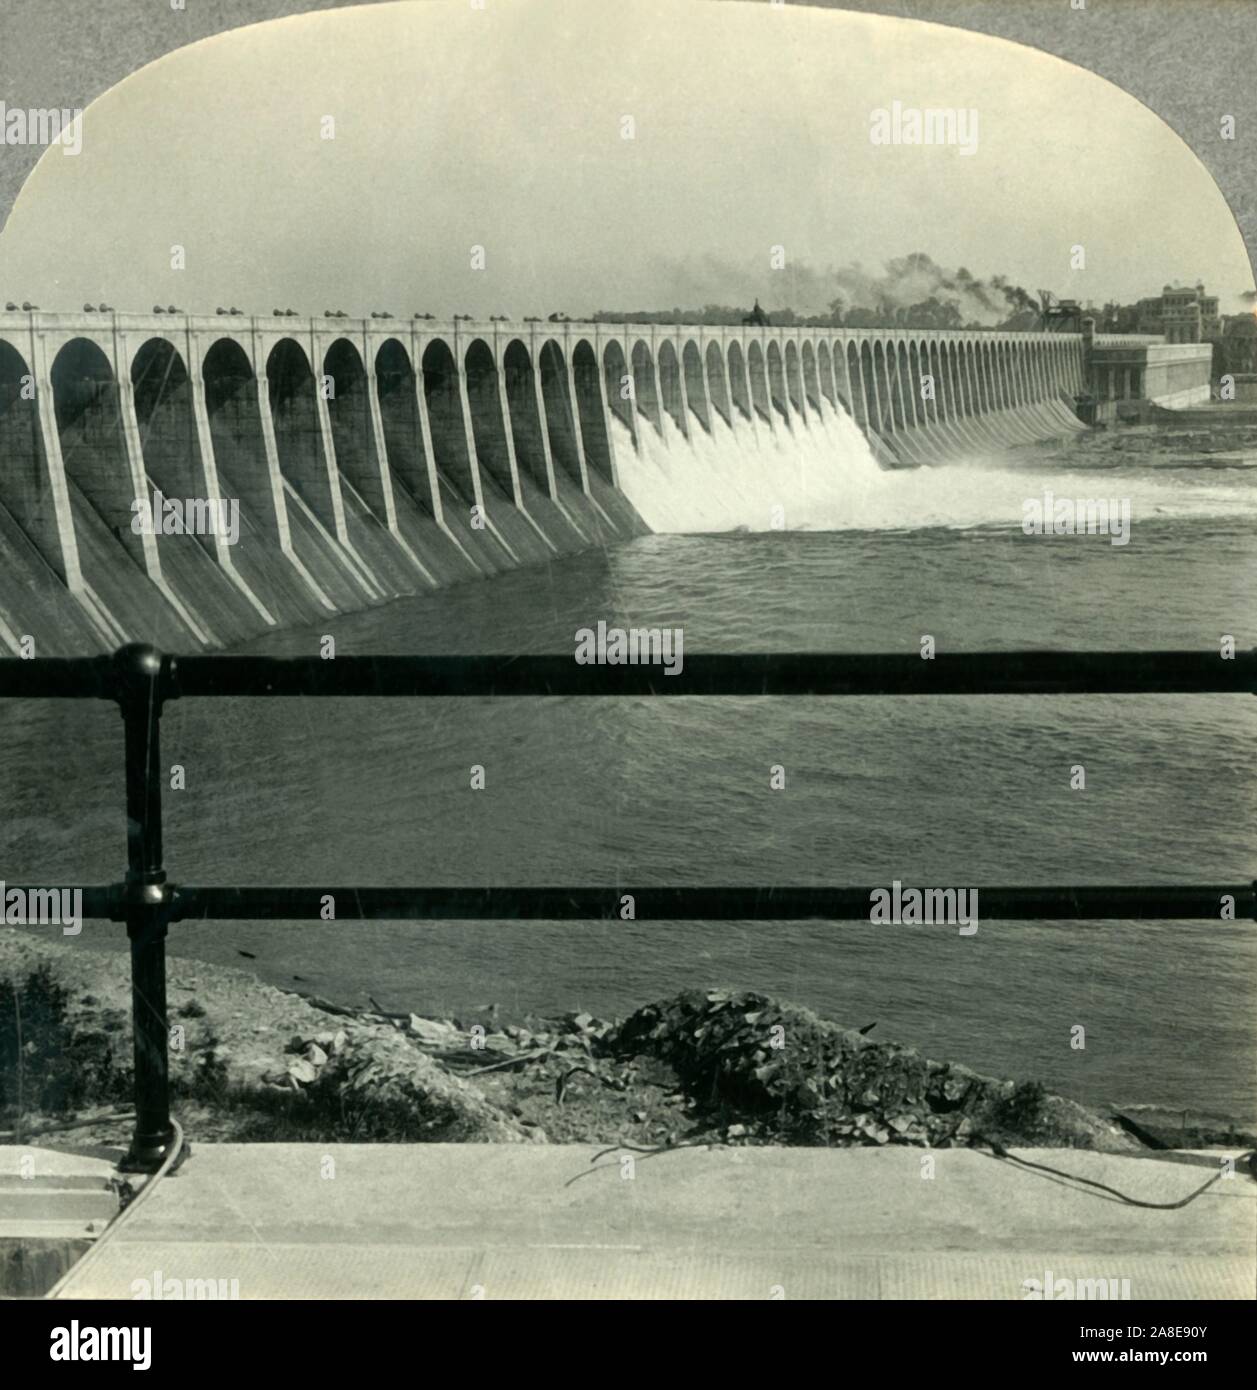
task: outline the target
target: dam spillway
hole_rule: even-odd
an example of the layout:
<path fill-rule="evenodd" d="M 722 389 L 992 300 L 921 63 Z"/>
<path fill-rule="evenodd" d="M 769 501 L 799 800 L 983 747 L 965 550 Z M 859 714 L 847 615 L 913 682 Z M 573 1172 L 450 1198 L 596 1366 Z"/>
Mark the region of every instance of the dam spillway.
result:
<path fill-rule="evenodd" d="M 11 654 L 53 656 L 109 650 L 142 639 L 172 650 L 210 649 L 415 593 L 631 538 L 652 530 L 621 485 L 621 464 L 662 447 L 678 454 L 717 431 L 732 431 L 749 447 L 789 449 L 834 425 L 856 426 L 882 466 L 912 466 L 995 452 L 1081 428 L 1071 404 L 1086 379 L 1083 339 L 1063 333 L 597 323 L 215 315 L 0 312 L 0 640 Z M 135 524 L 149 500 L 201 503 L 200 521 L 232 505 L 239 529 Z"/>

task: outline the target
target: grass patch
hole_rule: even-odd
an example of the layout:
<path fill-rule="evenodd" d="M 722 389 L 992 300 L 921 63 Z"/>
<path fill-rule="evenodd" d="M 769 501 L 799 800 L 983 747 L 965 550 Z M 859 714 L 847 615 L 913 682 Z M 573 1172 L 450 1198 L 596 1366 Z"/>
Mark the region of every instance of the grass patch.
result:
<path fill-rule="evenodd" d="M 75 1013 L 74 996 L 44 964 L 23 977 L 0 979 L 0 1115 L 18 1131 L 27 1117 L 34 1115 L 63 1116 L 88 1106 L 130 1099 L 131 1071 L 129 1040 L 114 1033 L 105 1019 Z"/>

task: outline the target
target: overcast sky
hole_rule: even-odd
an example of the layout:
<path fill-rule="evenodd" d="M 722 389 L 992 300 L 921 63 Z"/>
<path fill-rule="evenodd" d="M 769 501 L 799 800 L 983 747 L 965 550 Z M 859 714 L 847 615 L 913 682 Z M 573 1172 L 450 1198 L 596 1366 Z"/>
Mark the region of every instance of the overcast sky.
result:
<path fill-rule="evenodd" d="M 0 242 L 0 298 L 32 298 L 47 310 L 106 300 L 119 309 L 147 310 L 155 301 L 201 312 L 229 302 L 262 314 L 274 308 L 489 314 L 747 302 L 821 309 L 830 268 L 859 263 L 875 274 L 887 259 L 923 250 L 941 264 L 1099 302 L 1157 293 L 1165 282 L 1204 280 L 1231 312 L 1253 277 L 1237 227 L 1215 183 L 1190 150 L 1152 113 L 1105 80 L 1027 47 L 947 28 L 847 12 L 681 0 L 485 0 L 485 9 L 455 0 L 326 11 L 237 30 L 178 51 L 125 80 L 87 110 L 81 155 L 50 149 L 22 191 Z M 898 101 L 905 106 L 976 110 L 977 150 L 870 143 L 870 113 Z M 186 247 L 186 270 L 170 268 L 173 245 Z M 1086 269 L 1070 270 L 1073 246 L 1084 247 Z M 785 247 L 785 269 L 770 267 L 773 247 Z M 472 269 L 474 247 L 484 246 L 484 269 Z"/>

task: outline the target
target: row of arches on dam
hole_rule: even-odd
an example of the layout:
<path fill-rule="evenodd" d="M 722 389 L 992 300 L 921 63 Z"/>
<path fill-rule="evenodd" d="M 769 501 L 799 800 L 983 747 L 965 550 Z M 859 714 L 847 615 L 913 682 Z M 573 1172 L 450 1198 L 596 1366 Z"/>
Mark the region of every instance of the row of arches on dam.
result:
<path fill-rule="evenodd" d="M 748 428 L 757 444 L 823 425 L 826 414 L 854 418 L 886 463 L 924 462 L 1047 430 L 1047 410 L 1079 377 L 1078 343 L 991 335 L 807 334 L 751 330 L 594 328 L 509 333 L 499 323 L 423 333 L 360 327 L 338 333 L 315 321 L 292 331 L 259 319 L 235 334 L 219 320 L 96 322 L 35 315 L 8 333 L 0 319 L 0 540 L 22 600 L 0 605 L 0 638 L 13 651 L 32 626 L 48 636 L 40 650 L 97 648 L 144 637 L 175 649 L 232 642 L 274 625 L 299 622 L 636 534 L 646 529 L 618 486 L 619 458 L 648 447 L 646 438 Z"/>
<path fill-rule="evenodd" d="M 337 337 L 133 334 L 122 340 L 68 333 L 0 338 L 0 547 L 21 560 L 31 592 L 56 609 L 58 584 L 78 608 L 66 626 L 76 647 L 91 633 L 98 647 L 142 637 L 177 647 L 219 645 L 274 625 L 297 622 L 632 536 L 647 529 L 614 485 L 611 436 L 599 369 L 591 345 L 503 343 Z M 15 651 L 29 623 L 0 603 L 0 637 Z M 184 502 L 204 503 L 185 526 Z"/>
<path fill-rule="evenodd" d="M 852 417 L 883 462 L 905 464 L 930 462 L 976 450 L 1005 447 L 1079 426 L 1069 403 L 1084 381 L 1080 340 L 1044 335 L 1023 338 L 973 333 L 940 339 L 904 334 L 859 337 L 708 340 L 663 338 L 653 345 L 640 338 L 632 343 L 627 368 L 618 341 L 605 347 L 606 383 L 629 381 L 634 404 L 620 404 L 618 412 L 637 440 L 638 420 L 646 420 L 662 433 L 672 424 L 687 436 L 695 424 L 711 433 L 716 415 L 731 426 L 743 423 L 772 431 L 802 429 L 834 412 Z"/>

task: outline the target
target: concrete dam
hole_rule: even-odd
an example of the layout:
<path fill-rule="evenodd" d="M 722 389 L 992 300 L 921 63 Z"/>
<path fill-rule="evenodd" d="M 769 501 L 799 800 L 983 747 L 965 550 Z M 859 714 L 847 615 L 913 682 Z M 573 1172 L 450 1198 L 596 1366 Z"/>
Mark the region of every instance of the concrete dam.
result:
<path fill-rule="evenodd" d="M 227 646 L 263 633 L 648 533 L 652 528 L 625 482 L 637 460 L 664 450 L 683 469 L 687 450 L 719 433 L 771 458 L 845 429 L 884 467 L 908 467 L 993 452 L 1083 428 L 1072 407 L 1088 376 L 1083 338 L 1075 334 L 526 322 L 215 316 L 32 312 L 0 312 L 0 640 L 12 655 L 83 655 L 142 639 L 176 652 Z"/>

